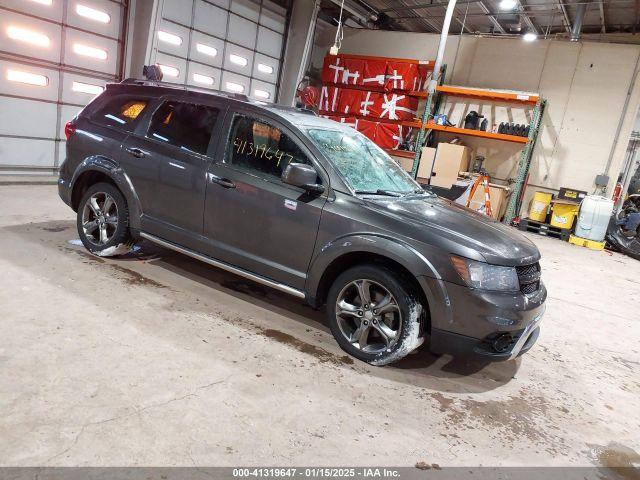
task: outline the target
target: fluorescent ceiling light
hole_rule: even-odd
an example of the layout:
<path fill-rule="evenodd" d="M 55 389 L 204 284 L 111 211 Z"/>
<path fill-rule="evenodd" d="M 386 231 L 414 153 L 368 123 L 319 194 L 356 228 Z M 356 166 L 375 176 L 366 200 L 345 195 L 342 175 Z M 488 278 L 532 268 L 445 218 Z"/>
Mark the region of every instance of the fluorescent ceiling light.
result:
<path fill-rule="evenodd" d="M 39 86 L 48 86 L 48 79 L 46 76 L 23 71 L 9 69 L 7 73 L 7 80 L 22 83 Z"/>
<path fill-rule="evenodd" d="M 160 68 L 164 75 L 166 75 L 172 77 L 178 77 L 179 73 L 179 69 L 175 67 L 166 65 L 159 64 Z"/>
<path fill-rule="evenodd" d="M 273 74 L 274 70 L 272 66 L 267 65 L 260 63 L 259 63 L 257 68 L 260 72 L 268 74 Z"/>
<path fill-rule="evenodd" d="M 270 92 L 264 91 L 266 90 L 255 89 L 254 91 L 254 95 L 259 98 L 265 99 L 269 99 L 271 96 Z"/>
<path fill-rule="evenodd" d="M 7 34 L 11 39 L 20 41 L 43 47 L 48 47 L 50 42 L 49 37 L 41 33 L 19 27 L 13 26 L 7 27 Z"/>
<path fill-rule="evenodd" d="M 234 54 L 230 54 L 229 59 L 231 62 L 241 66 L 247 66 L 248 62 L 249 61 L 245 58 L 241 56 Z"/>
<path fill-rule="evenodd" d="M 196 48 L 197 51 L 206 55 L 208 55 L 214 57 L 216 56 L 218 52 L 216 48 L 205 44 L 199 43 L 197 43 Z"/>
<path fill-rule="evenodd" d="M 167 43 L 178 46 L 182 44 L 182 38 L 177 35 L 168 32 L 162 31 L 158 31 L 157 34 L 159 39 Z"/>
<path fill-rule="evenodd" d="M 244 92 L 245 88 L 243 85 L 233 82 L 226 82 L 226 89 L 232 92 L 240 93 Z"/>
<path fill-rule="evenodd" d="M 75 43 L 73 46 L 73 51 L 79 55 L 91 57 L 102 60 L 107 60 L 107 54 L 106 50 L 101 49 L 81 44 Z"/>
<path fill-rule="evenodd" d="M 210 86 L 214 84 L 214 78 L 210 76 L 200 74 L 196 73 L 193 73 L 192 77 L 195 82 L 205 84 Z"/>
<path fill-rule="evenodd" d="M 52 6 L 52 0 L 31 0 L 37 3 L 50 6 L 51 4 Z"/>
<path fill-rule="evenodd" d="M 90 94 L 97 95 L 101 93 L 104 89 L 102 86 L 80 82 L 73 81 L 72 86 L 72 90 L 77 92 Z"/>
<path fill-rule="evenodd" d="M 103 23 L 109 23 L 111 18 L 110 15 L 103 11 L 92 8 L 81 4 L 76 4 L 76 13 L 81 16 Z"/>
<path fill-rule="evenodd" d="M 537 35 L 535 33 L 529 32 L 523 36 L 523 40 L 527 42 L 532 42 L 536 40 L 537 39 Z"/>
<path fill-rule="evenodd" d="M 517 0 L 501 0 L 500 4 L 499 5 L 500 9 L 505 10 L 511 10 L 515 8 L 517 4 Z"/>

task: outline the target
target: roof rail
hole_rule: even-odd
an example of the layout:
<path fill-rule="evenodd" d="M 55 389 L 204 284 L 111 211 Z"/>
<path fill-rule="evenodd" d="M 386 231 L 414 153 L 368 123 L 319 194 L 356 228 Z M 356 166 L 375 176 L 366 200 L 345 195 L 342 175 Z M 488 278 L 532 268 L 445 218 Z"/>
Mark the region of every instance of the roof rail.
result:
<path fill-rule="evenodd" d="M 314 111 L 310 109 L 303 108 L 283 105 L 282 105 L 273 104 L 269 107 L 274 109 L 279 110 L 290 112 L 306 114 L 314 116 L 315 116 L 319 115 Z"/>
<path fill-rule="evenodd" d="M 120 84 L 145 85 L 154 86 L 158 86 L 177 89 L 187 91 L 193 91 L 201 93 L 213 94 L 244 101 L 251 101 L 245 94 L 227 92 L 215 89 L 210 89 L 179 84 L 169 82 L 138 79 L 130 77 L 132 78 L 127 78 L 121 81 Z"/>

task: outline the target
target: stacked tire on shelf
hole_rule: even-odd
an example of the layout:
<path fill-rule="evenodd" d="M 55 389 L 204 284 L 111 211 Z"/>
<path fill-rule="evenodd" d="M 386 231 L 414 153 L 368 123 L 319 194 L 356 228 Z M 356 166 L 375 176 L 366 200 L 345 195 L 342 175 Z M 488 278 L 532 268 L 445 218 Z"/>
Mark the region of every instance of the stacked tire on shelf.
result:
<path fill-rule="evenodd" d="M 325 56 L 322 74 L 322 87 L 319 106 L 320 114 L 333 120 L 350 125 L 365 135 L 382 148 L 390 150 L 399 149 L 412 131 L 406 124 L 415 120 L 418 110 L 418 98 L 411 93 L 425 90 L 433 69 L 433 62 L 413 60 L 341 54 Z"/>

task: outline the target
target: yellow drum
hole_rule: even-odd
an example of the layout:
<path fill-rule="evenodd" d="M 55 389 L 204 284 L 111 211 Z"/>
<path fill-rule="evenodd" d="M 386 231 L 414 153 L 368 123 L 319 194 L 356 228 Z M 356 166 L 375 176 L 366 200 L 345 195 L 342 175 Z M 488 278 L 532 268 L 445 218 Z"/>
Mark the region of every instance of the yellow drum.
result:
<path fill-rule="evenodd" d="M 574 220 L 578 213 L 579 209 L 579 204 L 577 203 L 559 200 L 553 202 L 552 210 L 551 225 L 559 228 L 568 229 L 572 227 Z"/>
<path fill-rule="evenodd" d="M 540 191 L 535 192 L 535 193 L 531 203 L 529 214 L 529 219 L 540 222 L 545 222 L 546 218 L 552 198 L 552 194 L 546 192 Z"/>

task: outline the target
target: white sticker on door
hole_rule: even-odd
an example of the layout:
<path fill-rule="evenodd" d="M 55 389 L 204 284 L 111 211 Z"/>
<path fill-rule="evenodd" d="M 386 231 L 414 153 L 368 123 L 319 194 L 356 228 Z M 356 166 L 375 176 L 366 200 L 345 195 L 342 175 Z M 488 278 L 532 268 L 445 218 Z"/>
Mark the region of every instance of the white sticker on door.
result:
<path fill-rule="evenodd" d="M 284 203 L 285 208 L 296 211 L 295 210 L 297 209 L 297 202 L 289 199 L 285 199 L 284 202 Z"/>

